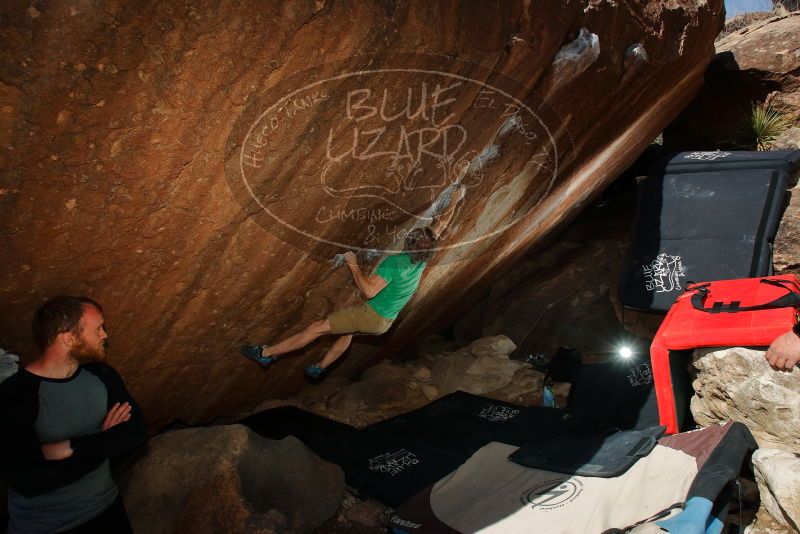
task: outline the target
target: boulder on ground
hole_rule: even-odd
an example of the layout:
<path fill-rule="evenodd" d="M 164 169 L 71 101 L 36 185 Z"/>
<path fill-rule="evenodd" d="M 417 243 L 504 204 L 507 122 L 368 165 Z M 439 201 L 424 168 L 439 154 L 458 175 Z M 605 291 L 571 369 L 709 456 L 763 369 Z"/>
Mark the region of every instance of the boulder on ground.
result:
<path fill-rule="evenodd" d="M 389 360 L 384 360 L 364 370 L 361 375 L 361 381 L 368 381 L 381 378 L 385 379 L 390 378 L 399 378 L 404 377 L 406 373 L 403 367 L 394 364 Z"/>
<path fill-rule="evenodd" d="M 761 448 L 753 454 L 753 464 L 757 482 L 759 487 L 762 507 L 766 510 L 774 521 L 787 528 L 789 532 L 800 532 L 800 455 L 785 451 Z"/>
<path fill-rule="evenodd" d="M 451 354 L 442 356 L 432 369 L 432 380 L 440 394 L 444 395 L 460 390 L 479 395 L 505 387 L 511 382 L 515 373 L 525 364 L 511 359 L 507 356 L 517 348 L 510 339 L 501 335 L 476 340 L 468 346 Z"/>
<path fill-rule="evenodd" d="M 492 357 L 497 356 L 509 356 L 516 350 L 516 346 L 513 341 L 504 335 L 496 335 L 475 340 L 468 346 L 468 350 L 474 355 L 479 357 L 486 356 Z"/>
<path fill-rule="evenodd" d="M 285 532 L 309 532 L 321 525 L 336 513 L 345 491 L 344 476 L 340 468 L 319 458 L 297 439 L 291 436 L 279 441 L 265 439 L 240 424 L 205 428 L 192 428 L 159 435 L 150 441 L 148 454 L 137 462 L 126 472 L 121 488 L 134 531 L 151 534 L 183 532 L 194 534 L 229 532 L 243 532 L 264 534 Z"/>
<path fill-rule="evenodd" d="M 693 385 L 696 394 L 691 400 L 691 411 L 696 422 L 702 426 L 706 426 L 731 420 L 744 423 L 749 428 L 761 447 L 775 448 L 800 453 L 800 433 L 797 428 L 800 417 L 800 370 L 796 369 L 788 373 L 773 370 L 766 361 L 763 351 L 740 348 L 723 349 L 703 349 L 695 351 L 694 366 L 698 372 Z"/>
<path fill-rule="evenodd" d="M 407 384 L 408 380 L 402 377 L 382 377 L 372 374 L 372 378 L 353 383 L 331 398 L 328 404 L 329 409 L 354 412 L 369 410 L 375 412 L 389 410 L 403 410 L 409 403 L 411 394 Z"/>

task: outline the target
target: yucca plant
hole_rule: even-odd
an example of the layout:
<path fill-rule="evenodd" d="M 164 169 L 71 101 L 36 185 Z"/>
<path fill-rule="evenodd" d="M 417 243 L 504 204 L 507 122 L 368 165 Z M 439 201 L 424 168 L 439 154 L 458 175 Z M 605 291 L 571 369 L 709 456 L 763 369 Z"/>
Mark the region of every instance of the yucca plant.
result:
<path fill-rule="evenodd" d="M 770 149 L 772 143 L 789 127 L 789 123 L 780 112 L 767 103 L 754 103 L 751 107 L 751 112 L 742 121 L 738 129 L 738 147 L 746 149 L 764 151 Z"/>

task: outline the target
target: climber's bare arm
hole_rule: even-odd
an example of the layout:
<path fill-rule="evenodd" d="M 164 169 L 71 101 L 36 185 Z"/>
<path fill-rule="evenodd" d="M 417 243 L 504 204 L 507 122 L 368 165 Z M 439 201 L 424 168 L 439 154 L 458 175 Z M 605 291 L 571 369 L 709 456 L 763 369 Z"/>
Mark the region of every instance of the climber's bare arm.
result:
<path fill-rule="evenodd" d="M 379 293 L 387 284 L 386 280 L 376 274 L 366 275 L 363 273 L 358 265 L 356 255 L 349 251 L 344 254 L 345 261 L 352 274 L 355 283 L 366 299 L 370 299 Z"/>
<path fill-rule="evenodd" d="M 448 226 L 453 217 L 459 203 L 463 200 L 465 193 L 465 188 L 462 184 L 453 191 L 450 203 L 444 212 L 434 218 L 430 228 L 435 238 L 438 239 Z"/>

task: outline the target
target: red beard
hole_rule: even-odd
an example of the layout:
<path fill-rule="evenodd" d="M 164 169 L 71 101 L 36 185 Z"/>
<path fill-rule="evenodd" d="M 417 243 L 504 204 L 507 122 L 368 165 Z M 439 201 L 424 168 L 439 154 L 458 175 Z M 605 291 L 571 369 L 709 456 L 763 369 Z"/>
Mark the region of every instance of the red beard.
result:
<path fill-rule="evenodd" d="M 89 346 L 83 338 L 81 342 L 72 349 L 70 356 L 80 364 L 85 364 L 105 361 L 106 356 L 105 347 L 106 345 L 105 341 L 98 347 Z"/>

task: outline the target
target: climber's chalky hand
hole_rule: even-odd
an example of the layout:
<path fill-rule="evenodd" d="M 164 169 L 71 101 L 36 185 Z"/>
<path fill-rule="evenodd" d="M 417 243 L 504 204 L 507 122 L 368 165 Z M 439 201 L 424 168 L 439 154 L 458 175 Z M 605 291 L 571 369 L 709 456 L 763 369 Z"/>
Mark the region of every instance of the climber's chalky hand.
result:
<path fill-rule="evenodd" d="M 350 267 L 354 267 L 358 265 L 357 256 L 351 251 L 346 251 L 343 256 L 345 263 Z"/>

